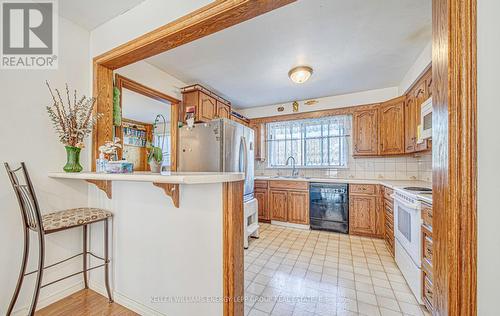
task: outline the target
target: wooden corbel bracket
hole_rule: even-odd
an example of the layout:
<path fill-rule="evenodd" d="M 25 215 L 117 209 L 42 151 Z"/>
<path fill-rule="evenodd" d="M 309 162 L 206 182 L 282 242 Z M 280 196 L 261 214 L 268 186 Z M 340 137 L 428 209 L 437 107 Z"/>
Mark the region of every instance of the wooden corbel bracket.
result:
<path fill-rule="evenodd" d="M 86 181 L 95 185 L 101 190 L 106 193 L 107 196 L 110 200 L 112 197 L 112 181 L 102 180 L 86 180 Z"/>
<path fill-rule="evenodd" d="M 153 182 L 153 185 L 158 187 L 164 190 L 165 194 L 171 197 L 173 203 L 176 208 L 179 208 L 179 184 L 159 183 L 157 183 Z"/>

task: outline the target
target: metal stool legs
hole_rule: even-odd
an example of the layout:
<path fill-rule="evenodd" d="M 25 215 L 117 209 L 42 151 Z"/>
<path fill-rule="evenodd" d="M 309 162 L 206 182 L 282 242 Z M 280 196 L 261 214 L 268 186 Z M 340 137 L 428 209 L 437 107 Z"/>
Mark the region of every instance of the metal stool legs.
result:
<path fill-rule="evenodd" d="M 24 247 L 22 260 L 20 272 L 16 286 L 16 287 L 7 310 L 7 315 L 11 315 L 12 312 L 18 297 L 24 278 L 24 276 L 26 272 L 26 268 L 29 255 L 29 229 L 25 227 L 24 232 Z"/>
<path fill-rule="evenodd" d="M 84 288 L 88 290 L 88 277 L 87 272 L 88 260 L 88 256 L 87 251 L 88 253 L 87 240 L 88 237 L 87 232 L 87 225 L 83 225 L 82 227 L 83 233 L 83 270 Z"/>
<path fill-rule="evenodd" d="M 108 248 L 109 247 L 108 242 L 108 231 L 109 221 L 110 220 L 106 219 L 104 225 L 104 252 L 105 268 L 104 266 L 105 272 L 105 283 L 109 301 L 112 304 L 113 300 L 111 293 L 109 281 L 109 262 L 110 264 Z"/>
<path fill-rule="evenodd" d="M 39 243 L 39 250 L 38 271 L 35 286 L 35 291 L 33 295 L 32 303 L 30 307 L 29 314 L 27 314 L 31 316 L 34 315 L 37 303 L 39 296 L 40 290 L 42 286 L 42 281 L 44 266 L 44 259 L 45 249 L 44 234 L 39 231 L 38 237 Z"/>

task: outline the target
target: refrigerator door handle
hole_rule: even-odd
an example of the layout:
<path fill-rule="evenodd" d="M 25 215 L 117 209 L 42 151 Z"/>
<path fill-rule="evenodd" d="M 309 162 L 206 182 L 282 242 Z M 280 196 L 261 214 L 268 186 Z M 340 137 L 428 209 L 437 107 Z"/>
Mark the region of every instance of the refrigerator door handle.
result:
<path fill-rule="evenodd" d="M 247 145 L 246 140 L 244 136 L 243 135 L 241 139 L 243 147 L 243 151 L 244 157 L 243 155 L 244 161 L 244 168 L 243 173 L 244 171 L 245 178 L 247 178 L 248 166 L 248 160 Z"/>

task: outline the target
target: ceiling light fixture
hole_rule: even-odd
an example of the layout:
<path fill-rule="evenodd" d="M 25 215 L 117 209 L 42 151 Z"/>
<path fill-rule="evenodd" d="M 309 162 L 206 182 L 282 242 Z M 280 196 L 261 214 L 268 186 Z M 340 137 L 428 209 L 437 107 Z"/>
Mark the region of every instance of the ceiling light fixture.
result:
<path fill-rule="evenodd" d="M 291 80 L 296 83 L 301 84 L 305 82 L 309 79 L 312 74 L 313 70 L 311 67 L 305 66 L 299 66 L 294 68 L 289 71 L 288 75 Z"/>

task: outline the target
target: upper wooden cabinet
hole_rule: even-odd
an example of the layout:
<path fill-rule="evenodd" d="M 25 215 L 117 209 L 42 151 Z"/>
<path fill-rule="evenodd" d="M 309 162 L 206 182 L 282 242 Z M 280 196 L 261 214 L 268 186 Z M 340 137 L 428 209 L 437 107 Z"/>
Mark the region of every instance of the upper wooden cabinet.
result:
<path fill-rule="evenodd" d="M 185 122 L 185 115 L 187 107 L 195 107 L 195 122 L 208 122 L 217 118 L 231 118 L 231 108 L 230 103 L 207 89 L 199 85 L 187 86 L 189 87 L 182 88 L 183 102 L 181 113 L 181 120 Z"/>
<path fill-rule="evenodd" d="M 404 113 L 404 103 L 405 97 L 400 97 L 395 99 L 385 102 L 380 105 L 378 113 L 379 121 L 379 155 L 390 155 L 405 154 L 405 144 Z"/>
<path fill-rule="evenodd" d="M 418 143 L 418 135 L 417 131 L 420 124 L 421 112 L 421 104 L 432 96 L 432 71 L 430 68 L 412 87 L 406 94 L 405 109 L 404 116 L 405 114 L 405 153 L 411 153 L 430 149 L 430 143 L 428 140 Z"/>
<path fill-rule="evenodd" d="M 266 154 L 265 139 L 265 129 L 266 127 L 264 123 L 262 123 L 250 121 L 249 126 L 251 128 L 254 130 L 254 152 L 255 160 L 264 161 L 265 161 Z"/>
<path fill-rule="evenodd" d="M 225 118 L 230 119 L 231 117 L 231 109 L 229 105 L 217 100 L 216 105 L 217 103 L 217 118 Z"/>
<path fill-rule="evenodd" d="M 356 111 L 353 114 L 353 140 L 354 146 L 353 151 L 353 155 L 358 156 L 371 156 L 378 155 L 378 108 L 373 108 L 371 109 Z"/>
<path fill-rule="evenodd" d="M 405 153 L 411 153 L 415 152 L 416 148 L 417 132 L 417 109 L 415 100 L 414 96 L 410 94 L 406 96 L 404 108 L 404 121 L 405 131 L 404 135 L 405 139 Z"/>

